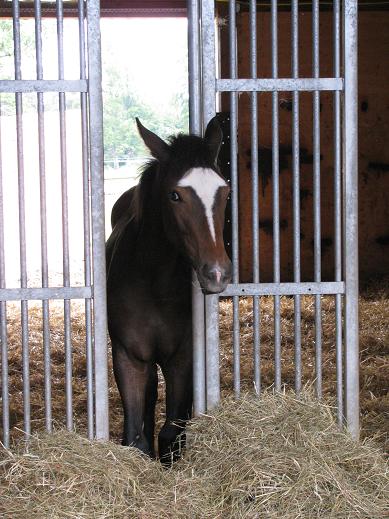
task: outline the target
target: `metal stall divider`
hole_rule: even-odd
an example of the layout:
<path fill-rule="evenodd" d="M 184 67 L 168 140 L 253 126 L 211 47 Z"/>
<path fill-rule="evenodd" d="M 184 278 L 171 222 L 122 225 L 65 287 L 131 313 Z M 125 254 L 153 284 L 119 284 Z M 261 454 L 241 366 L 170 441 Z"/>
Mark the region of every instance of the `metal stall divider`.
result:
<path fill-rule="evenodd" d="M 16 111 L 20 266 L 20 288 L 6 288 L 4 242 L 4 174 L 0 153 L 0 320 L 2 368 L 2 390 L 3 444 L 8 448 L 10 444 L 10 414 L 8 368 L 7 323 L 7 301 L 21 301 L 21 325 L 24 423 L 23 429 L 27 439 L 31 433 L 30 373 L 28 319 L 28 304 L 30 300 L 42 300 L 45 420 L 46 430 L 52 431 L 50 335 L 50 300 L 64 300 L 66 425 L 69 430 L 73 429 L 72 372 L 72 346 L 70 304 L 73 299 L 85 300 L 88 434 L 89 438 L 108 439 L 108 392 L 106 314 L 104 214 L 101 67 L 100 32 L 99 28 L 100 12 L 98 0 L 87 0 L 85 13 L 84 1 L 78 0 L 80 79 L 65 79 L 63 38 L 64 16 L 64 4 L 62 0 L 56 1 L 58 79 L 44 79 L 42 55 L 42 6 L 40 0 L 34 2 L 36 67 L 36 80 L 22 80 L 20 21 L 22 4 L 16 0 L 12 4 L 14 55 L 14 80 L 0 80 L 0 93 L 15 93 Z M 49 274 L 47 242 L 47 208 L 44 97 L 47 92 L 58 93 L 60 139 L 63 262 L 63 286 L 49 287 Z M 82 152 L 82 179 L 84 244 L 84 286 L 71 286 L 68 217 L 67 145 L 66 136 L 66 96 L 68 92 L 80 92 Z M 23 93 L 37 93 L 40 226 L 41 236 L 41 288 L 28 287 L 26 246 L 25 170 L 23 136 Z M 85 22 L 87 29 L 87 39 L 85 32 Z"/>
<path fill-rule="evenodd" d="M 233 311 L 234 394 L 240 396 L 239 296 L 253 297 L 253 345 L 254 387 L 257 394 L 261 392 L 260 336 L 259 304 L 260 296 L 272 296 L 274 300 L 274 336 L 275 390 L 281 391 L 281 325 L 280 302 L 282 296 L 294 296 L 295 390 L 298 395 L 301 390 L 301 295 L 315 296 L 315 388 L 318 399 L 322 394 L 322 323 L 321 296 L 332 294 L 335 298 L 337 390 L 338 419 L 340 427 L 345 422 L 352 435 L 357 438 L 359 433 L 358 332 L 357 173 L 357 1 L 353 0 L 333 1 L 333 77 L 320 77 L 319 56 L 319 0 L 312 0 L 312 77 L 299 77 L 299 0 L 291 0 L 291 77 L 278 77 L 278 0 L 270 0 L 271 46 L 271 78 L 257 77 L 257 4 L 255 0 L 249 1 L 250 53 L 250 78 L 239 78 L 237 66 L 236 0 L 230 0 L 228 14 L 229 19 L 230 77 L 222 80 L 216 75 L 215 4 L 214 0 L 189 1 L 189 46 L 191 114 L 191 131 L 199 134 L 204 125 L 216 113 L 216 97 L 223 92 L 230 92 L 232 219 L 232 247 L 233 281 L 219 297 L 232 297 Z M 205 320 L 201 305 L 202 297 L 198 290 L 194 292 L 194 342 L 195 346 L 194 379 L 194 412 L 198 414 L 217 405 L 220 399 L 218 308 L 219 296 L 205 296 Z M 261 92 L 272 92 L 272 130 L 273 234 L 273 283 L 260 283 L 259 249 L 258 159 L 258 110 L 257 95 Z M 239 283 L 239 237 L 238 220 L 239 210 L 237 154 L 238 150 L 238 96 L 240 92 L 250 92 L 252 158 L 251 163 L 252 195 L 253 283 Z M 322 281 L 321 265 L 320 96 L 322 91 L 333 92 L 334 104 L 334 244 L 335 251 L 334 281 Z M 300 115 L 299 94 L 311 91 L 313 102 L 313 219 L 314 280 L 301 282 L 300 217 L 300 186 L 299 127 Z M 293 282 L 282 282 L 280 275 L 280 224 L 278 95 L 280 91 L 292 92 L 292 194 L 293 216 Z M 344 299 L 344 354 L 342 332 L 342 305 Z M 343 388 L 343 354 L 345 361 L 345 383 Z M 343 31 L 343 46 L 341 50 L 341 35 Z M 346 398 L 343 406 L 343 390 Z M 341 14 L 343 25 L 341 32 Z"/>

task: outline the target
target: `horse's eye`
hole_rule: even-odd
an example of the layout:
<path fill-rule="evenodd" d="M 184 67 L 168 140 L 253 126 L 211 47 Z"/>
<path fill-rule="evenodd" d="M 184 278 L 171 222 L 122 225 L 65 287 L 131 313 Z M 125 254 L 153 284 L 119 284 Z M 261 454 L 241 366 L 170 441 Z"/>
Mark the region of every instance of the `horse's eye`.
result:
<path fill-rule="evenodd" d="M 168 194 L 170 200 L 174 201 L 175 202 L 180 201 L 181 199 L 178 193 L 174 191 Z"/>

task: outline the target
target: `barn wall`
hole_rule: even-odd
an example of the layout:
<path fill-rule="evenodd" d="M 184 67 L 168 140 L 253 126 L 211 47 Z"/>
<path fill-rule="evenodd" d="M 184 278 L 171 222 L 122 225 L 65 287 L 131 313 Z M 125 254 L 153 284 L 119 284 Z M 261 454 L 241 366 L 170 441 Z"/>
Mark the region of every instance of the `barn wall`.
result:
<path fill-rule="evenodd" d="M 389 47 L 389 12 L 361 12 L 359 22 L 359 189 L 360 272 L 362 279 L 389 273 L 389 207 L 387 194 L 389 190 L 389 69 L 388 65 Z M 291 92 L 279 93 L 281 268 L 281 281 L 293 280 L 292 153 L 292 113 Z M 259 95 L 259 169 L 260 245 L 261 281 L 272 281 L 272 223 L 272 190 L 271 171 L 272 151 L 271 94 L 263 93 Z M 300 98 L 301 221 L 301 246 L 302 280 L 313 280 L 313 217 L 312 178 L 313 174 L 312 93 L 301 93 Z M 333 227 L 333 108 L 331 93 L 321 93 L 321 111 L 322 265 L 323 280 L 334 278 Z M 240 263 L 241 281 L 251 281 L 252 255 L 250 144 L 251 135 L 249 94 L 241 94 L 239 101 L 239 135 Z M 271 77 L 270 13 L 261 11 L 258 15 L 258 73 L 260 77 Z M 320 15 L 320 77 L 332 77 L 332 13 L 323 11 Z M 279 12 L 279 77 L 291 77 L 290 12 Z M 312 57 L 311 36 L 312 17 L 310 12 L 302 12 L 300 16 L 300 77 L 310 77 Z M 237 16 L 239 77 L 249 77 L 249 14 L 245 11 Z M 221 65 L 222 77 L 228 77 L 228 60 L 227 27 L 221 23 Z M 228 110 L 228 96 L 224 95 L 222 104 L 223 110 Z"/>

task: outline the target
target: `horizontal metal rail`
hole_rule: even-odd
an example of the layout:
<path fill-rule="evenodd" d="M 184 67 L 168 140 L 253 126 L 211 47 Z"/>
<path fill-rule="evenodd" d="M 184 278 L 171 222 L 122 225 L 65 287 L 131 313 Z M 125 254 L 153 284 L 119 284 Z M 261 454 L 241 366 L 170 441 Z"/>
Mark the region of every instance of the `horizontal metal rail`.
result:
<path fill-rule="evenodd" d="M 228 285 L 224 292 L 220 294 L 221 297 L 238 296 L 253 296 L 278 295 L 282 296 L 291 295 L 314 295 L 319 294 L 323 295 L 344 294 L 345 292 L 345 287 L 344 282 L 307 282 L 295 283 L 291 282 L 289 283 L 246 283 L 232 284 Z"/>
<path fill-rule="evenodd" d="M 0 80 L 0 93 L 18 93 L 41 92 L 88 92 L 88 84 L 87 80 Z"/>
<path fill-rule="evenodd" d="M 0 301 L 16 301 L 39 300 L 44 300 L 57 299 L 61 300 L 80 299 L 89 299 L 93 297 L 92 287 L 47 287 L 45 288 L 4 288 L 0 289 Z"/>
<path fill-rule="evenodd" d="M 343 78 L 275 78 L 245 79 L 241 78 L 239 79 L 220 79 L 216 80 L 216 88 L 218 92 L 266 92 L 289 91 L 343 91 Z"/>

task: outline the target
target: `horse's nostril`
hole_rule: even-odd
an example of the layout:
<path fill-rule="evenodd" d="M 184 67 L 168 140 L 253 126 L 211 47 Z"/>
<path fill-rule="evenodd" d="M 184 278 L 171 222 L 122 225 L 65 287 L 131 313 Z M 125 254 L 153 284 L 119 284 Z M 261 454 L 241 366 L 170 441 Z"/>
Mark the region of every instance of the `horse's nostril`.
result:
<path fill-rule="evenodd" d="M 220 267 L 213 267 L 206 265 L 202 268 L 202 273 L 205 278 L 210 281 L 219 285 L 221 284 L 219 283 L 224 282 L 224 281 L 226 277 L 225 270 Z"/>

